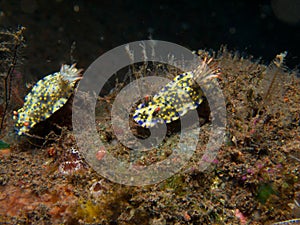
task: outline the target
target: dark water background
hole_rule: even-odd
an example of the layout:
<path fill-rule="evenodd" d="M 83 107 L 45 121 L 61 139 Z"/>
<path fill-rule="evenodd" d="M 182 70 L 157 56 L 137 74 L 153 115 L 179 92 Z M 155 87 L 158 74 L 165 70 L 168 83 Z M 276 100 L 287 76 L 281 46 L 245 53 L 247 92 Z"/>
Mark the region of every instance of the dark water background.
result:
<path fill-rule="evenodd" d="M 41 77 L 52 70 L 58 70 L 61 63 L 70 63 L 75 60 L 81 67 L 86 68 L 99 56 L 110 49 L 129 42 L 151 38 L 173 42 L 193 50 L 202 49 L 218 50 L 221 45 L 227 45 L 230 50 L 238 50 L 241 54 L 252 55 L 256 58 L 262 58 L 264 63 L 268 63 L 279 53 L 288 50 L 287 65 L 293 68 L 299 64 L 300 16 L 300 1 L 296 0 L 248 1 L 233 0 L 227 1 L 217 0 L 201 1 L 165 1 L 161 3 L 154 1 L 73 1 L 59 0 L 53 1 L 25 0 L 13 1 L 0 1 L 0 26 L 7 28 L 14 28 L 20 25 L 27 27 L 25 35 L 27 47 L 23 52 L 23 66 L 20 70 L 29 76 Z"/>

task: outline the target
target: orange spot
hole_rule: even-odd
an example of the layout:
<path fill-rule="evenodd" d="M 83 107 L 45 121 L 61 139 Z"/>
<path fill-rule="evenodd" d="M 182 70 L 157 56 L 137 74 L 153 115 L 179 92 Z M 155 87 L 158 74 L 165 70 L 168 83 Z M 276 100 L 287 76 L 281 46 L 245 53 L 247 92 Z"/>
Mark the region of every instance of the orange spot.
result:
<path fill-rule="evenodd" d="M 145 102 L 148 102 L 149 100 L 149 96 L 147 94 L 144 98 Z"/>
<path fill-rule="evenodd" d="M 13 115 L 17 116 L 18 114 L 18 112 L 17 111 L 13 111 Z"/>
<path fill-rule="evenodd" d="M 27 127 L 28 125 L 29 127 L 29 122 L 27 120 L 26 123 L 25 121 L 23 125 Z"/>
<path fill-rule="evenodd" d="M 50 156 L 54 156 L 56 153 L 56 149 L 53 147 L 51 147 L 47 149 L 48 155 Z"/>
<path fill-rule="evenodd" d="M 55 206 L 49 210 L 48 213 L 52 216 L 56 216 L 60 214 L 63 210 L 58 206 Z"/>
<path fill-rule="evenodd" d="M 0 158 L 8 157 L 11 153 L 11 149 L 9 148 L 5 149 L 2 149 L 0 152 Z"/>
<path fill-rule="evenodd" d="M 156 113 L 160 111 L 162 109 L 159 107 L 158 106 L 155 110 Z"/>
<path fill-rule="evenodd" d="M 187 221 L 191 220 L 191 218 L 189 214 L 187 213 L 189 212 L 184 212 L 184 219 Z"/>

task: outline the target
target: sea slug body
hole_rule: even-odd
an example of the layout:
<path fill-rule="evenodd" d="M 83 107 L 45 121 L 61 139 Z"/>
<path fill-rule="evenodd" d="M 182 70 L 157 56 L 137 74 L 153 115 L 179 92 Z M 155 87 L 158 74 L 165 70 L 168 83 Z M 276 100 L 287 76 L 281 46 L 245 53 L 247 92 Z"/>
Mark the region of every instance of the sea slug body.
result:
<path fill-rule="evenodd" d="M 200 79 L 204 80 L 208 78 L 212 78 L 217 77 L 219 73 L 219 68 L 215 64 L 211 67 L 208 65 L 212 62 L 212 58 L 209 59 L 205 58 L 200 64 L 195 71 L 186 72 L 177 76 L 150 99 L 149 96 L 145 96 L 145 101 L 138 105 L 133 115 L 134 121 L 140 126 L 147 128 L 151 128 L 157 124 L 170 123 L 173 121 L 178 120 L 180 117 L 185 115 L 188 111 L 196 109 L 202 102 L 204 98 L 204 94 L 196 81 Z"/>
<path fill-rule="evenodd" d="M 193 76 L 192 72 L 188 72 L 179 75 L 174 78 L 174 80 L 169 83 L 164 87 L 151 99 L 147 100 L 143 103 L 138 106 L 132 118 L 141 126 L 147 128 L 152 127 L 158 123 L 169 123 L 177 119 L 187 113 L 188 110 L 192 110 L 196 108 L 203 100 L 203 95 L 200 89 L 193 88 L 189 85 Z"/>
<path fill-rule="evenodd" d="M 82 78 L 81 69 L 76 69 L 76 64 L 70 65 L 62 65 L 60 71 L 49 75 L 43 78 L 36 83 L 30 92 L 25 98 L 24 106 L 18 110 L 13 112 L 13 119 L 16 120 L 15 127 L 16 133 L 19 135 L 28 134 L 31 128 L 35 126 L 38 123 L 48 118 L 65 104 L 68 100 L 72 94 L 76 86 L 76 82 Z"/>

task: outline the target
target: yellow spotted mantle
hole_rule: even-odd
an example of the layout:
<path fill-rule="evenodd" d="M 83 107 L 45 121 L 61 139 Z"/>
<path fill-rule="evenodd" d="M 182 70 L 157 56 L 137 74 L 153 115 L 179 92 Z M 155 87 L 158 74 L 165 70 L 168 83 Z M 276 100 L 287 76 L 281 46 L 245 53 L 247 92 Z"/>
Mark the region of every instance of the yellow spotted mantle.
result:
<path fill-rule="evenodd" d="M 218 77 L 220 70 L 216 63 L 210 65 L 214 58 L 207 58 L 205 57 L 194 71 L 184 73 L 177 76 L 157 93 L 152 98 L 146 97 L 143 103 L 139 104 L 133 115 L 134 121 L 139 125 L 145 128 L 151 128 L 157 124 L 170 123 L 173 121 L 177 120 L 188 112 L 197 108 L 202 102 L 204 98 L 204 95 L 196 80 L 201 80 L 205 83 L 208 79 Z"/>
<path fill-rule="evenodd" d="M 14 111 L 13 119 L 16 120 L 15 127 L 16 132 L 18 135 L 27 134 L 33 126 L 46 119 L 63 106 L 68 100 L 72 94 L 75 88 L 76 82 L 82 78 L 81 70 L 76 69 L 75 64 L 71 65 L 62 65 L 60 71 L 49 75 L 38 81 L 34 86 L 30 92 L 25 98 L 24 106 L 17 111 Z"/>
<path fill-rule="evenodd" d="M 155 124 L 162 123 L 169 123 L 178 119 L 189 111 L 195 109 L 200 105 L 203 100 L 204 96 L 200 88 L 193 84 L 193 72 L 187 72 L 177 76 L 161 90 L 151 99 L 146 99 L 144 103 L 140 104 L 137 108 L 132 118 L 141 126 L 147 128 L 153 127 Z"/>

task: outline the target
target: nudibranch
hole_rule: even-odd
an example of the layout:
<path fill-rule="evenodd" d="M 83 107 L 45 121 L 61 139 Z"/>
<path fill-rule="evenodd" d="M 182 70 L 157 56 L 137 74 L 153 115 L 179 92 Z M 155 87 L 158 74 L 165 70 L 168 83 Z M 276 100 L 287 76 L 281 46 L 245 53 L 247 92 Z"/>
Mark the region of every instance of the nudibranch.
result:
<path fill-rule="evenodd" d="M 151 128 L 157 124 L 170 123 L 185 115 L 189 111 L 195 109 L 204 101 L 204 95 L 197 81 L 201 80 L 203 81 L 209 78 L 213 78 L 218 77 L 220 71 L 216 64 L 210 65 L 213 59 L 211 58 L 205 58 L 194 71 L 187 72 L 176 76 L 176 77 L 151 98 L 146 95 L 144 102 L 138 105 L 133 115 L 134 121 L 139 125 L 145 128 Z"/>
<path fill-rule="evenodd" d="M 70 65 L 62 65 L 60 71 L 52 74 L 48 75 L 37 82 L 33 87 L 29 93 L 25 98 L 23 107 L 18 110 L 13 112 L 13 119 L 16 120 L 15 127 L 16 133 L 19 135 L 27 134 L 36 124 L 48 118 L 65 104 L 71 96 L 76 86 L 77 81 L 82 78 L 81 69 L 77 69 L 76 64 Z"/>

